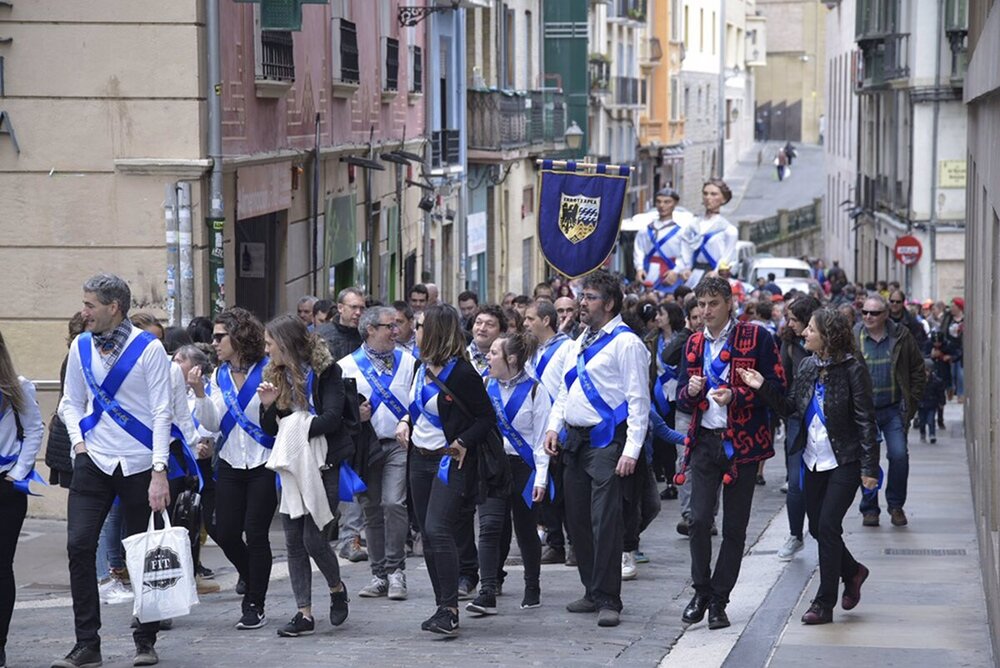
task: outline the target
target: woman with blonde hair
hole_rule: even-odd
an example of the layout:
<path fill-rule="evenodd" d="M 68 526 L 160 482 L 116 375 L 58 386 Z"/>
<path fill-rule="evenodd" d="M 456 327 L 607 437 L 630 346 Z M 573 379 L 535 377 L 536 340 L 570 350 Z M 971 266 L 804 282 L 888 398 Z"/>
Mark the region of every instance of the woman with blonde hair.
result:
<path fill-rule="evenodd" d="M 13 561 L 21 527 L 26 514 L 29 480 L 42 480 L 34 470 L 35 458 L 41 446 L 44 425 L 32 382 L 16 373 L 5 341 L 0 333 L 0 666 L 6 666 L 5 647 L 15 600 L 15 588 Z"/>
<path fill-rule="evenodd" d="M 313 438 L 325 438 L 326 452 L 318 476 L 313 468 L 320 453 L 308 452 L 304 463 L 300 459 L 291 469 L 295 493 L 285 485 L 280 515 L 285 534 L 289 574 L 298 612 L 277 634 L 283 637 L 295 637 L 313 634 L 315 626 L 312 610 L 310 557 L 314 560 L 325 578 L 330 592 L 330 623 L 335 626 L 342 624 L 348 616 L 348 594 L 341 577 L 338 560 L 322 529 L 332 520 L 338 504 L 340 464 L 354 454 L 354 443 L 344 423 L 346 397 L 341 369 L 334 361 L 324 340 L 309 331 L 298 316 L 286 315 L 270 321 L 265 328 L 265 344 L 270 360 L 259 388 L 261 426 L 265 432 L 281 441 L 280 432 L 300 424 L 306 429 L 310 447 L 314 447 Z M 279 447 L 278 442 L 268 466 L 272 466 Z M 292 503 L 302 500 L 302 507 L 293 507 Z"/>

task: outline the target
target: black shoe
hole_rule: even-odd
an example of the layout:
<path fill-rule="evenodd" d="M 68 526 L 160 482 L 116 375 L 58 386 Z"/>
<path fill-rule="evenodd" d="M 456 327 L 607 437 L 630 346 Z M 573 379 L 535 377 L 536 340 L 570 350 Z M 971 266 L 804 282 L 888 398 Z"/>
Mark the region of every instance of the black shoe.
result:
<path fill-rule="evenodd" d="M 338 592 L 330 592 L 331 599 L 330 610 L 330 621 L 333 626 L 339 626 L 347 619 L 349 611 L 348 606 L 349 599 L 347 589 L 345 584 L 341 581 L 342 590 Z"/>
<path fill-rule="evenodd" d="M 668 484 L 665 488 L 660 494 L 661 500 L 674 500 L 678 498 L 678 492 L 676 486 L 672 484 Z"/>
<path fill-rule="evenodd" d="M 99 645 L 94 645 L 78 642 L 70 652 L 62 659 L 55 661 L 51 664 L 52 668 L 99 668 L 103 663 Z"/>
<path fill-rule="evenodd" d="M 306 618 L 301 612 L 297 612 L 293 618 L 285 625 L 277 631 L 277 635 L 281 637 L 296 637 L 308 635 L 313 635 L 315 628 L 315 624 L 313 619 Z"/>
<path fill-rule="evenodd" d="M 250 603 L 246 607 L 240 620 L 236 624 L 235 628 L 241 630 L 249 630 L 261 628 L 267 623 L 263 608 Z"/>
<path fill-rule="evenodd" d="M 173 629 L 173 619 L 171 618 L 160 620 L 158 630 L 164 631 Z"/>
<path fill-rule="evenodd" d="M 246 583 L 243 579 L 239 579 L 236 585 L 235 592 L 238 595 L 242 596 L 246 594 L 247 587 Z"/>
<path fill-rule="evenodd" d="M 719 532 L 717 526 L 715 522 L 713 522 L 710 533 L 711 533 L 711 536 L 717 536 Z"/>
<path fill-rule="evenodd" d="M 524 595 L 520 607 L 522 610 L 540 607 L 540 586 L 527 586 L 524 591 Z"/>
<path fill-rule="evenodd" d="M 820 602 L 813 600 L 810 607 L 801 619 L 802 623 L 808 625 L 817 625 L 830 623 L 833 621 L 832 608 L 825 607 Z"/>
<path fill-rule="evenodd" d="M 709 605 L 710 598 L 707 594 L 695 593 L 691 600 L 684 610 L 682 616 L 682 622 L 690 624 L 699 622 L 704 618 L 705 612 Z"/>
<path fill-rule="evenodd" d="M 543 550 L 541 556 L 541 563 L 544 564 L 564 563 L 566 558 L 565 549 L 547 546 Z"/>
<path fill-rule="evenodd" d="M 495 592 L 484 589 L 480 591 L 478 596 L 472 601 L 467 604 L 466 610 L 477 615 L 497 615 L 496 598 Z"/>
<path fill-rule="evenodd" d="M 458 600 L 470 600 L 475 596 L 476 590 L 477 582 L 471 578 L 464 576 L 460 576 L 458 584 Z"/>
<path fill-rule="evenodd" d="M 426 621 L 426 630 L 434 633 L 452 637 L 458 635 L 459 623 L 459 619 L 457 613 L 453 612 L 447 608 L 441 607 L 433 617 Z"/>
<path fill-rule="evenodd" d="M 133 666 L 149 666 L 158 664 L 159 660 L 156 652 L 153 643 L 148 640 L 140 640 L 136 642 L 136 653 L 133 662 Z"/>
<path fill-rule="evenodd" d="M 573 613 L 592 613 L 597 611 L 597 607 L 595 602 L 585 597 L 584 597 L 566 604 L 567 611 Z"/>
<path fill-rule="evenodd" d="M 759 474 L 756 477 L 756 483 L 758 486 L 762 486 L 766 485 L 766 481 L 763 475 Z"/>
<path fill-rule="evenodd" d="M 718 601 L 714 601 L 709 604 L 708 619 L 708 629 L 715 630 L 725 628 L 730 626 L 730 621 L 726 613 L 726 604 Z"/>
<path fill-rule="evenodd" d="M 203 566 L 199 563 L 196 569 L 196 575 L 204 579 L 214 579 L 215 574 L 213 570 Z"/>
<path fill-rule="evenodd" d="M 682 518 L 678 523 L 676 527 L 677 533 L 684 536 L 689 536 L 689 522 L 686 518 Z"/>

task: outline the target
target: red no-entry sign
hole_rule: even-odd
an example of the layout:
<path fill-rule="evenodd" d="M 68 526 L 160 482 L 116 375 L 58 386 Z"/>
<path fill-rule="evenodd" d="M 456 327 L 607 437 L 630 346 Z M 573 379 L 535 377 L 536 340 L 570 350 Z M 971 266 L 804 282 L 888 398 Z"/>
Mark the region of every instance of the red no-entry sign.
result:
<path fill-rule="evenodd" d="M 922 246 L 919 240 L 915 237 L 911 235 L 906 235 L 898 238 L 894 248 L 894 253 L 897 260 L 905 266 L 910 266 L 916 264 L 922 256 Z"/>

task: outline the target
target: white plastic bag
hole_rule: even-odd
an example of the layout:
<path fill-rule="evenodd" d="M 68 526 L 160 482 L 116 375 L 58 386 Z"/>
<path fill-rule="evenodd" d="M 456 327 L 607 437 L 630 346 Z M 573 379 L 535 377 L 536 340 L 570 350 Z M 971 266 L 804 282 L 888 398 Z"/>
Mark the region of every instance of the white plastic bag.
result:
<path fill-rule="evenodd" d="M 194 574 L 190 538 L 187 530 L 181 527 L 172 527 L 166 512 L 161 511 L 165 529 L 154 530 L 154 513 L 151 513 L 147 532 L 130 536 L 122 540 L 126 553 L 126 563 L 134 593 L 133 615 L 144 623 L 188 615 L 192 606 L 198 603 Z"/>

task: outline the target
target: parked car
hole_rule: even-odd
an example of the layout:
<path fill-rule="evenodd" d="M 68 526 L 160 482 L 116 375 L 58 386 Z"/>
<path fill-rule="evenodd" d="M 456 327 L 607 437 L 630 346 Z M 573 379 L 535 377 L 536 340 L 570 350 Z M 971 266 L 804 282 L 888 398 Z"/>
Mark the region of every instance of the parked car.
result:
<path fill-rule="evenodd" d="M 811 266 L 806 262 L 797 258 L 787 257 L 769 257 L 757 256 L 750 259 L 743 280 L 751 285 L 756 286 L 758 277 L 766 279 L 769 274 L 775 274 L 775 282 L 781 289 L 784 294 L 793 289 L 808 293 L 812 287 L 819 287 L 818 282 L 813 278 Z"/>
<path fill-rule="evenodd" d="M 733 277 L 743 277 L 743 270 L 747 268 L 750 259 L 757 255 L 756 247 L 754 243 L 749 241 L 738 241 L 736 247 L 735 260 L 731 268 Z"/>

